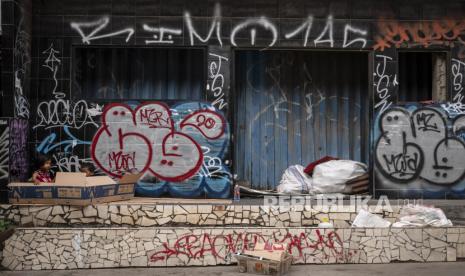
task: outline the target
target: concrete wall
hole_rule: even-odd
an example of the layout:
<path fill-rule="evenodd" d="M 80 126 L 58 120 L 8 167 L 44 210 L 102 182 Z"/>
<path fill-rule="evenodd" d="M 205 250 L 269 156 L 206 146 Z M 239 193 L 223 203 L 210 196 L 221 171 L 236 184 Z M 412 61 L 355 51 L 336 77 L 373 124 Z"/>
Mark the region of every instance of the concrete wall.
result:
<path fill-rule="evenodd" d="M 350 227 L 361 206 L 353 205 L 313 207 L 309 205 L 292 206 L 224 205 L 149 205 L 119 204 L 115 203 L 110 205 L 104 204 L 83 207 L 77 206 L 64 206 L 60 205 L 50 206 L 18 205 L 0 205 L 0 218 L 11 220 L 18 225 L 28 226 L 69 227 L 77 225 L 138 227 L 161 226 L 183 226 L 187 225 L 198 226 L 251 226 L 284 227 L 317 226 L 323 219 L 327 219 L 336 227 Z M 384 205 L 379 208 L 375 206 L 366 207 L 373 212 L 394 223 L 400 211 L 399 206 L 390 206 Z"/>
<path fill-rule="evenodd" d="M 14 235 L 6 241 L 3 257 L 2 265 L 13 270 L 68 269 L 82 268 L 168 266 L 201 266 L 234 263 L 233 253 L 252 247 L 258 242 L 288 243 L 288 249 L 294 258 L 294 263 L 320 264 L 333 263 L 387 263 L 399 261 L 433 262 L 455 261 L 465 257 L 465 228 L 461 227 L 442 228 L 380 229 L 360 229 L 350 228 L 328 229 L 306 228 L 235 228 L 142 228 L 138 229 L 126 228 L 112 229 L 108 228 L 60 229 L 41 228 L 31 229 L 17 229 Z"/>

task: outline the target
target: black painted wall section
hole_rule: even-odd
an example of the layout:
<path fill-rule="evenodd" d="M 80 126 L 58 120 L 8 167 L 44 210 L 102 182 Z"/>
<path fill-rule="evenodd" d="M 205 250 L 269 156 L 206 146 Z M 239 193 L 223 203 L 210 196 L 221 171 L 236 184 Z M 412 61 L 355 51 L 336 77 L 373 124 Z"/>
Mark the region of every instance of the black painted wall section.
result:
<path fill-rule="evenodd" d="M 29 128 L 30 104 L 31 66 L 32 20 L 32 0 L 16 0 L 14 1 L 2 1 L 2 32 L 1 41 L 2 53 L 1 76 L 0 117 L 4 117 L 0 120 L 1 130 L 0 136 L 0 196 L 2 201 L 6 200 L 7 188 L 8 181 L 25 181 L 29 178 L 30 168 L 29 156 L 30 152 L 28 140 L 32 133 Z"/>

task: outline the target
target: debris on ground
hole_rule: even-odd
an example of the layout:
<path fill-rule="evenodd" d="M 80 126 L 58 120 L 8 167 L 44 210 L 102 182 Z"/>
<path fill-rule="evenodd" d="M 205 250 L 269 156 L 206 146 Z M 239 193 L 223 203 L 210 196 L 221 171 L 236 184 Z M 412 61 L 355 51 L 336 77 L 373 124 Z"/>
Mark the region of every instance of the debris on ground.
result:
<path fill-rule="evenodd" d="M 341 193 L 345 192 L 346 184 L 347 182 L 363 175 L 367 173 L 367 166 L 363 163 L 350 160 L 331 160 L 317 165 L 313 171 L 312 180 L 312 186 L 309 190 L 309 194 L 318 194 Z"/>
<path fill-rule="evenodd" d="M 350 160 L 338 160 L 331 157 L 325 157 L 308 165 L 305 169 L 302 165 L 293 165 L 286 169 L 277 188 L 277 193 L 290 194 L 308 194 L 312 195 L 340 193 L 349 194 L 359 194 L 368 192 L 369 182 L 369 176 L 367 172 L 367 166 L 362 163 Z"/>
<path fill-rule="evenodd" d="M 286 169 L 285 171 L 280 182 L 281 183 L 277 186 L 277 190 L 279 193 L 292 194 L 306 194 L 312 186 L 312 178 L 304 172 L 303 166 L 299 165 L 293 165 Z"/>
<path fill-rule="evenodd" d="M 388 221 L 384 219 L 380 216 L 375 214 L 370 213 L 370 212 L 363 209 L 360 209 L 352 224 L 352 227 L 370 227 L 368 228 L 377 227 L 383 228 L 391 226 L 391 222 Z"/>
<path fill-rule="evenodd" d="M 243 252 L 239 252 L 235 255 L 240 272 L 244 272 L 262 274 L 267 275 L 271 274 L 276 275 L 282 275 L 288 272 L 292 262 L 293 257 L 287 252 L 288 245 L 284 243 L 280 244 L 257 243 L 253 249 L 254 250 L 244 250 Z"/>
<path fill-rule="evenodd" d="M 397 222 L 396 222 L 391 226 L 396 227 L 423 227 L 427 226 L 440 227 L 444 227 L 453 226 L 452 223 L 446 216 L 442 210 L 438 208 L 430 207 L 419 205 L 406 205 L 400 210 L 400 214 Z"/>
<path fill-rule="evenodd" d="M 318 224 L 318 228 L 334 228 L 333 224 L 329 222 L 329 219 L 324 217 L 325 218 L 322 218 L 320 223 Z"/>

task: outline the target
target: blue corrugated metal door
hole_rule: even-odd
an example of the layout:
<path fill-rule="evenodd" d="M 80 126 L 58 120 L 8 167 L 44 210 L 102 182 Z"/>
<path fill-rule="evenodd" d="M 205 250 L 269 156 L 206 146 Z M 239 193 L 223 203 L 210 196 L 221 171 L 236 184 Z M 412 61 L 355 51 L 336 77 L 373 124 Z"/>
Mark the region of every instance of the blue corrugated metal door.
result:
<path fill-rule="evenodd" d="M 277 186 L 285 169 L 289 166 L 295 164 L 305 165 L 326 155 L 365 162 L 368 158 L 369 136 L 368 53 L 362 52 L 293 51 L 276 50 L 264 51 L 238 50 L 235 54 L 235 113 L 234 117 L 235 139 L 234 166 L 237 179 L 249 181 L 254 189 L 271 189 Z"/>

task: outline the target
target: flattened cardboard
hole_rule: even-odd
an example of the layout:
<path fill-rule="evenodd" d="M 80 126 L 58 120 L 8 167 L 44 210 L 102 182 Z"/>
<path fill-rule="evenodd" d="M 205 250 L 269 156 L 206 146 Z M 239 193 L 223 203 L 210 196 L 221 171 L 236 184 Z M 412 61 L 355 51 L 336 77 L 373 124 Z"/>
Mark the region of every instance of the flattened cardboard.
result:
<path fill-rule="evenodd" d="M 9 199 L 10 203 L 25 204 L 37 203 L 42 204 L 53 204 L 55 191 L 52 186 L 46 185 L 49 183 L 44 183 L 41 185 L 36 185 L 32 183 L 25 182 L 23 183 L 11 183 L 8 185 L 9 189 Z"/>
<path fill-rule="evenodd" d="M 118 183 L 121 184 L 133 184 L 135 183 L 142 177 L 143 173 L 140 173 L 136 174 L 126 174 L 120 179 L 119 179 Z"/>
<path fill-rule="evenodd" d="M 86 175 L 85 173 L 75 172 L 58 172 L 56 175 L 54 184 L 56 185 L 71 186 L 86 186 Z"/>
<path fill-rule="evenodd" d="M 56 176 L 55 183 L 42 183 L 37 185 L 33 183 L 11 183 L 8 185 L 9 189 L 9 201 L 13 204 L 51 204 L 74 205 L 88 205 L 129 199 L 133 197 L 135 184 L 142 174 L 128 175 L 125 176 L 117 183 L 108 176 L 100 176 L 86 177 L 84 173 L 69 173 L 59 172 Z"/>
<path fill-rule="evenodd" d="M 281 261 L 286 257 L 288 253 L 287 252 L 288 245 L 285 243 L 280 244 L 280 243 L 273 244 L 257 243 L 254 248 L 254 250 L 244 250 L 243 254 L 249 255 L 252 256 L 259 258 L 264 258 L 266 259 L 280 262 Z"/>

